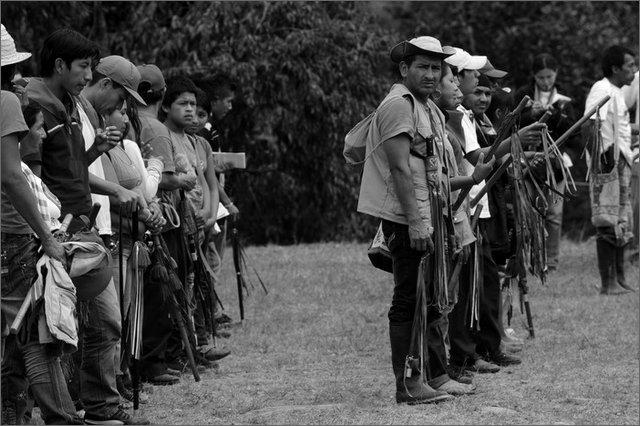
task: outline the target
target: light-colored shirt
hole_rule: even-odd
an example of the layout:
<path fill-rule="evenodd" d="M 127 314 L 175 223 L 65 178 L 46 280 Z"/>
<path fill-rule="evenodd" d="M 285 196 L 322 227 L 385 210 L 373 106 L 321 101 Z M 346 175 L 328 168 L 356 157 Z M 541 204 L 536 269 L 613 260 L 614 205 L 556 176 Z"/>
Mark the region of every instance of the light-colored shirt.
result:
<path fill-rule="evenodd" d="M 91 198 L 93 203 L 99 203 L 101 207 L 96 217 L 95 224 L 100 235 L 112 235 L 111 224 L 110 204 L 108 196 L 99 194 L 91 193 Z M 81 102 L 76 102 L 76 106 L 78 111 L 82 126 L 82 131 L 85 147 L 88 150 L 94 143 L 96 134 L 92 124 Z M 88 172 L 102 179 L 106 179 L 101 161 L 97 160 L 88 166 Z"/>
<path fill-rule="evenodd" d="M 632 164 L 631 135 L 631 130 L 628 109 L 622 90 L 611 83 L 606 77 L 593 84 L 585 103 L 585 113 L 596 105 L 605 96 L 609 95 L 612 98 L 599 109 L 599 114 L 602 121 L 601 132 L 603 147 L 605 151 L 616 141 L 622 156 L 629 164 Z M 595 120 L 595 113 L 590 119 Z"/>
<path fill-rule="evenodd" d="M 481 149 L 477 139 L 475 125 L 471 118 L 472 112 L 461 105 L 456 109 L 463 113 L 461 122 L 464 134 L 465 143 L 464 152 L 465 156 L 462 162 L 463 168 L 459 172 L 461 176 L 471 176 L 474 170 L 475 166 L 465 158 L 467 154 L 476 150 Z M 477 205 L 482 205 L 483 207 L 479 217 L 483 219 L 492 217 L 490 216 L 488 197 L 486 193 L 480 200 Z M 476 196 L 484 186 L 486 182 L 482 181 L 479 184 L 472 186 L 468 196 L 470 200 L 476 197 Z M 470 214 L 473 215 L 475 211 L 475 207 L 471 209 Z"/>

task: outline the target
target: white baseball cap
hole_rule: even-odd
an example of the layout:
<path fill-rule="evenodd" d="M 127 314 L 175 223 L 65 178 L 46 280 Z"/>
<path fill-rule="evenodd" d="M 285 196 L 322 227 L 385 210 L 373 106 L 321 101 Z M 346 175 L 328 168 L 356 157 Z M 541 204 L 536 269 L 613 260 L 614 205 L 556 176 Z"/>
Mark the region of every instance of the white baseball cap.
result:
<path fill-rule="evenodd" d="M 478 56 L 469 54 L 468 52 L 460 48 L 456 47 L 450 47 L 456 52 L 447 58 L 444 59 L 447 63 L 458 68 L 460 70 L 478 70 L 482 68 L 486 64 L 487 60 L 487 56 Z"/>

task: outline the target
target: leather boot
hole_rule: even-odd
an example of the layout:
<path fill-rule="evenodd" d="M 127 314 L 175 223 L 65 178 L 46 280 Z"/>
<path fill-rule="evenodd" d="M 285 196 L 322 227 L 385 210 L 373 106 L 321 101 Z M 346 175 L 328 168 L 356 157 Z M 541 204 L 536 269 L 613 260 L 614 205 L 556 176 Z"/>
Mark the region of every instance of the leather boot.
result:
<path fill-rule="evenodd" d="M 393 323 L 389 322 L 389 328 L 393 370 L 396 380 L 396 403 L 406 403 L 410 405 L 433 403 L 443 401 L 453 397 L 444 391 L 436 391 L 423 380 L 417 361 L 412 361 L 408 369 L 405 368 L 411 340 L 412 322 Z"/>
<path fill-rule="evenodd" d="M 601 279 L 601 284 L 600 295 L 615 295 L 627 293 L 629 291 L 618 284 L 616 275 L 617 247 L 604 240 L 596 239 L 598 267 Z"/>

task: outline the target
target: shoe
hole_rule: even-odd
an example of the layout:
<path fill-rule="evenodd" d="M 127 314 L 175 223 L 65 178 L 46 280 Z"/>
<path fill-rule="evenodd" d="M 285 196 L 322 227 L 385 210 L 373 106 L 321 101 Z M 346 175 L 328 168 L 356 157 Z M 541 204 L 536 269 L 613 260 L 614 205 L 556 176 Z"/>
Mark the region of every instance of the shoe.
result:
<path fill-rule="evenodd" d="M 202 347 L 198 348 L 198 350 L 207 360 L 212 361 L 216 361 L 224 358 L 230 354 L 230 351 L 227 349 L 225 349 L 207 345 Z"/>
<path fill-rule="evenodd" d="M 172 385 L 177 384 L 180 380 L 178 377 L 165 373 L 152 377 L 147 378 L 147 382 L 148 382 L 154 385 L 161 386 Z"/>
<path fill-rule="evenodd" d="M 167 374 L 173 375 L 174 376 L 179 377 L 183 374 L 182 373 L 181 371 L 170 368 L 167 368 L 165 372 Z"/>
<path fill-rule="evenodd" d="M 443 391 L 451 395 L 458 396 L 462 395 L 475 394 L 476 386 L 472 384 L 464 384 L 454 380 L 449 380 L 437 387 L 434 387 L 434 390 L 439 391 Z"/>
<path fill-rule="evenodd" d="M 505 352 L 508 353 L 515 354 L 513 353 L 518 353 L 522 351 L 524 345 L 521 343 L 514 343 L 506 341 L 503 339 L 501 343 L 500 349 Z"/>
<path fill-rule="evenodd" d="M 215 338 L 227 338 L 231 337 L 231 333 L 227 330 L 216 330 Z"/>
<path fill-rule="evenodd" d="M 500 371 L 500 367 L 494 363 L 488 362 L 480 358 L 475 360 L 474 364 L 469 367 L 470 370 L 480 373 L 495 373 Z"/>
<path fill-rule="evenodd" d="M 450 378 L 464 384 L 472 384 L 473 373 L 467 369 L 460 366 L 450 365 L 447 368 L 447 372 Z"/>
<path fill-rule="evenodd" d="M 89 413 L 85 413 L 84 420 L 86 424 L 98 425 L 105 424 L 128 425 L 149 425 L 150 421 L 142 416 L 133 417 L 126 412 L 119 408 L 116 412 L 109 416 L 103 416 L 93 415 Z"/>
<path fill-rule="evenodd" d="M 220 313 L 219 315 L 215 315 L 214 320 L 218 323 L 220 324 L 231 323 L 232 321 L 231 317 L 224 313 Z"/>
<path fill-rule="evenodd" d="M 522 363 L 521 359 L 515 356 L 509 355 L 503 352 L 499 352 L 499 353 L 491 355 L 490 358 L 491 362 L 498 366 L 502 366 L 517 365 Z"/>
<path fill-rule="evenodd" d="M 167 367 L 172 370 L 180 372 L 181 374 L 187 372 L 192 374 L 191 368 L 189 364 L 186 360 L 175 360 L 175 361 L 167 363 Z M 196 358 L 196 370 L 198 373 L 202 373 L 206 371 L 206 369 L 203 365 L 199 364 Z"/>

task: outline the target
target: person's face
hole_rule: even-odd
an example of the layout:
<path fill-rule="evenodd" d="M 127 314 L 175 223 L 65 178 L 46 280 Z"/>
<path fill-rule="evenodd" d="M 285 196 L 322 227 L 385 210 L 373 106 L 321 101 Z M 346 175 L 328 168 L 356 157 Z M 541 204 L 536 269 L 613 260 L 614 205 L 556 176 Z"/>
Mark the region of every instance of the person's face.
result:
<path fill-rule="evenodd" d="M 478 82 L 478 78 L 480 75 L 479 71 L 475 70 L 464 70 L 464 72 L 459 73 L 458 77 L 459 83 L 459 88 L 462 93 L 465 97 L 466 95 L 474 92 L 477 86 Z"/>
<path fill-rule="evenodd" d="M 473 93 L 465 95 L 463 102 L 466 108 L 470 110 L 476 115 L 480 115 L 485 113 L 490 104 L 491 100 L 491 88 L 483 86 L 477 86 Z"/>
<path fill-rule="evenodd" d="M 404 61 L 400 64 L 400 71 L 405 85 L 411 92 L 415 96 L 419 99 L 425 101 L 434 92 L 441 77 L 442 67 L 442 63 L 441 59 L 434 57 L 418 55 L 409 67 Z"/>
<path fill-rule="evenodd" d="M 200 106 L 197 106 L 192 126 L 189 128 L 189 132 L 196 133 L 203 129 L 209 118 L 209 114 L 205 109 Z"/>
<path fill-rule="evenodd" d="M 170 108 L 163 107 L 163 108 L 167 115 L 167 119 L 180 128 L 184 129 L 193 126 L 194 120 L 196 113 L 196 98 L 195 93 L 185 92 L 180 94 L 170 106 Z"/>
<path fill-rule="evenodd" d="M 234 96 L 233 94 L 229 94 L 229 95 L 221 99 L 216 100 L 211 102 L 212 115 L 216 120 L 220 120 L 226 116 L 232 109 Z"/>
<path fill-rule="evenodd" d="M 632 55 L 626 54 L 624 56 L 624 60 L 623 64 L 621 68 L 617 68 L 617 72 L 616 73 L 619 77 L 619 79 L 622 83 L 622 85 L 630 85 L 634 78 L 634 75 L 637 70 L 635 59 Z"/>
<path fill-rule="evenodd" d="M 543 68 L 545 69 L 540 70 L 534 74 L 535 83 L 539 90 L 547 92 L 552 90 L 552 89 L 555 84 L 557 73 L 558 71 L 547 68 Z"/>
<path fill-rule="evenodd" d="M 461 103 L 462 95 L 458 87 L 457 80 L 449 68 L 445 67 L 445 74 L 440 81 L 438 85 L 438 90 L 442 93 L 438 101 L 438 102 L 441 107 L 447 110 L 454 110 Z"/>
<path fill-rule="evenodd" d="M 73 60 L 69 66 L 59 57 L 56 61 L 56 69 L 61 77 L 62 85 L 66 91 L 75 96 L 79 95 L 82 90 L 92 79 L 92 73 L 91 68 L 92 58 L 77 59 Z"/>
<path fill-rule="evenodd" d="M 98 113 L 104 116 L 110 116 L 115 110 L 119 110 L 123 107 L 127 92 L 123 87 L 114 85 L 114 83 L 110 78 L 105 78 L 98 82 L 99 93 L 95 98 L 95 103 L 94 107 Z"/>
<path fill-rule="evenodd" d="M 129 120 L 127 115 L 125 106 L 123 105 L 119 108 L 113 109 L 111 113 L 105 118 L 105 126 L 114 126 L 123 134 L 123 138 L 126 134 L 127 128 Z"/>

